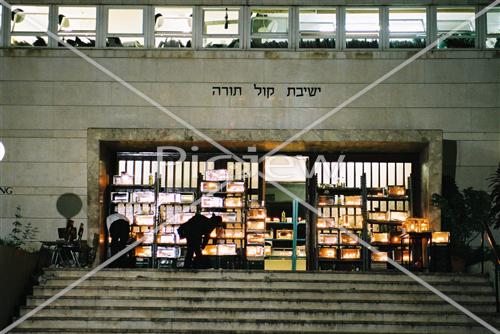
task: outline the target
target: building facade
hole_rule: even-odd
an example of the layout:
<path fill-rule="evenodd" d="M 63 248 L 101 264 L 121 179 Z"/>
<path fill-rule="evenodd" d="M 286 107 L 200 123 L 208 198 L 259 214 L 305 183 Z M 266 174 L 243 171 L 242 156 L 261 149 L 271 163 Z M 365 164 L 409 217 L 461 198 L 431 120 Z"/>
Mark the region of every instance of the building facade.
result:
<path fill-rule="evenodd" d="M 65 221 L 56 208 L 56 201 L 63 193 L 75 193 L 83 199 L 83 208 L 74 219 L 87 225 L 90 233 L 100 230 L 104 213 L 99 211 L 99 139 L 127 143 L 150 142 L 152 146 L 174 142 L 198 142 L 204 140 L 167 114 L 173 114 L 230 146 L 238 141 L 256 144 L 283 140 L 306 127 L 399 65 L 458 24 L 464 23 L 448 43 L 442 42 L 357 99 L 315 126 L 313 130 L 299 138 L 293 152 L 307 153 L 316 149 L 306 143 L 321 142 L 335 143 L 322 150 L 346 154 L 416 154 L 421 156 L 422 214 L 437 217 L 430 204 L 430 193 L 439 192 L 442 173 L 454 176 L 459 186 L 487 190 L 486 177 L 494 171 L 500 159 L 500 12 L 497 8 L 471 22 L 463 18 L 479 12 L 490 3 L 484 0 L 452 1 L 245 1 L 193 1 L 180 3 L 171 1 L 17 1 L 2 9 L 2 47 L 0 51 L 0 138 L 6 149 L 5 159 L 0 164 L 0 236 L 8 235 L 18 205 L 24 218 L 40 228 L 39 240 L 54 240 Z M 86 58 L 57 44 L 47 33 L 47 29 L 76 47 Z M 33 26 L 25 26 L 33 18 Z"/>

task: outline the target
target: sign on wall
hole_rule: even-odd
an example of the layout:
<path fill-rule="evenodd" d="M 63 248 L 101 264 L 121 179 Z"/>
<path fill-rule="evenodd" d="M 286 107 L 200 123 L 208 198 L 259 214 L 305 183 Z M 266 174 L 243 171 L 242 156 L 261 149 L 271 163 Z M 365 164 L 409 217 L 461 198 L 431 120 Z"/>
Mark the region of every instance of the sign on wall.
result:
<path fill-rule="evenodd" d="M 0 195 L 11 195 L 15 192 L 14 191 L 13 187 L 7 186 L 0 186 Z"/>
<path fill-rule="evenodd" d="M 252 87 L 245 89 L 241 86 L 228 85 L 218 86 L 212 86 L 212 96 L 240 96 L 248 94 L 268 99 L 275 95 L 282 95 L 288 97 L 300 98 L 303 97 L 314 97 L 321 93 L 321 87 L 304 85 L 289 86 L 282 91 L 275 86 L 269 85 L 258 85 L 254 83 Z"/>

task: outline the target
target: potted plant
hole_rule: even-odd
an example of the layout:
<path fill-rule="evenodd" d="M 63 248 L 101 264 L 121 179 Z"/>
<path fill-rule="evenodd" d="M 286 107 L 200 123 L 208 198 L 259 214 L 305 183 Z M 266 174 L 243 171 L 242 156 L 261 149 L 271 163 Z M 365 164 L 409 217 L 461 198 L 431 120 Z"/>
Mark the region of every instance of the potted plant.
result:
<path fill-rule="evenodd" d="M 452 270 L 458 272 L 463 272 L 468 260 L 472 253 L 470 243 L 482 233 L 483 229 L 483 220 L 491 224 L 490 213 L 491 200 L 489 195 L 485 191 L 475 190 L 472 188 L 466 188 L 461 192 L 452 178 L 446 177 L 443 180 L 442 195 L 436 194 L 432 194 L 432 203 L 441 209 L 441 218 L 442 230 L 450 232 L 450 244 L 451 262 Z"/>
<path fill-rule="evenodd" d="M 0 276 L 0 328 L 7 326 L 11 321 L 32 285 L 36 283 L 36 273 L 40 271 L 42 267 L 48 263 L 47 259 L 42 257 L 40 252 L 35 250 L 30 242 L 34 241 L 39 230 L 29 222 L 25 223 L 21 213 L 21 207 L 16 207 L 15 217 L 10 234 L 4 239 L 0 239 L 0 269 L 2 273 Z"/>

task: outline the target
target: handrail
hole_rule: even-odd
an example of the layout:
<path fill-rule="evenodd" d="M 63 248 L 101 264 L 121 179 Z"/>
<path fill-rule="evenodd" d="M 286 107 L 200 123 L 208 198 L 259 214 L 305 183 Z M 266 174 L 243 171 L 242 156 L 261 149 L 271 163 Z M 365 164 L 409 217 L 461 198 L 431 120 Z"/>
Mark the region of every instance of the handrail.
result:
<path fill-rule="evenodd" d="M 493 235 L 487 223 L 483 221 L 482 223 L 483 227 L 483 239 L 485 234 L 489 245 L 492 251 L 494 264 L 495 268 L 495 278 L 494 284 L 495 288 L 496 310 L 497 313 L 500 313 L 500 297 L 499 293 L 500 267 L 500 259 L 499 255 L 497 251 L 497 245 Z M 484 256 L 483 259 L 484 262 Z"/>

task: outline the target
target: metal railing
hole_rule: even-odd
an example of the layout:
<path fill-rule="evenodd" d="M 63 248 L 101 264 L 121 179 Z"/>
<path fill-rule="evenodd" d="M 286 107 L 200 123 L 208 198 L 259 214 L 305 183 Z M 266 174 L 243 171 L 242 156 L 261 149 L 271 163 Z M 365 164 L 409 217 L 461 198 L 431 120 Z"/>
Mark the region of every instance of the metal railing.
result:
<path fill-rule="evenodd" d="M 484 243 L 485 239 L 487 240 L 492 252 L 492 257 L 490 258 L 494 263 L 494 286 L 495 290 L 496 310 L 497 313 L 500 313 L 500 297 L 499 293 L 500 293 L 499 289 L 500 281 L 499 283 L 500 277 L 500 259 L 498 251 L 496 242 L 491 231 L 491 230 L 486 222 L 483 222 L 483 231 L 482 235 L 481 246 L 482 250 L 484 250 Z M 482 273 L 484 273 L 484 256 L 483 254 L 482 269 Z"/>

